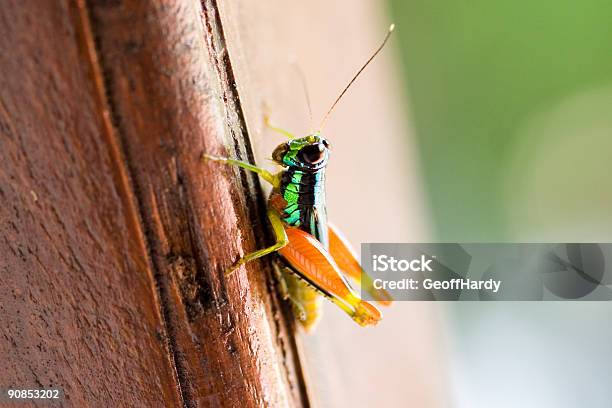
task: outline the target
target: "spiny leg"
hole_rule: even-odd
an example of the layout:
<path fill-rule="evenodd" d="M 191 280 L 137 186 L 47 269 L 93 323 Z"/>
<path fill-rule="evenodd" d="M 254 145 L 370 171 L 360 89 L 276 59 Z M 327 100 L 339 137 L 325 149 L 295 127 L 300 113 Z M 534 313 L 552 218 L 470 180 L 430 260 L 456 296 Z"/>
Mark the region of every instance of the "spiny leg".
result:
<path fill-rule="evenodd" d="M 278 213 L 272 210 L 268 210 L 267 214 L 273 229 L 276 240 L 275 244 L 269 247 L 249 253 L 244 256 L 232 265 L 226 272 L 226 276 L 230 275 L 243 264 L 259 258 L 271 253 L 277 251 L 287 245 L 288 241 L 287 235 L 282 221 Z"/>
<path fill-rule="evenodd" d="M 273 185 L 274 187 L 278 187 L 279 181 L 278 177 L 268 171 L 264 169 L 249 163 L 235 159 L 216 156 L 211 155 L 207 154 L 202 154 L 202 161 L 215 161 L 223 164 L 234 165 L 238 166 L 245 169 L 256 173 L 260 176 L 266 181 Z"/>
<path fill-rule="evenodd" d="M 306 312 L 304 307 L 299 301 L 299 300 L 292 296 L 289 287 L 286 277 L 290 274 L 294 272 L 289 268 L 285 265 L 280 265 L 281 261 L 277 259 L 277 261 L 273 263 L 275 276 L 276 277 L 280 294 L 283 300 L 289 301 L 292 307 L 294 314 L 298 320 L 302 321 L 306 321 Z"/>
<path fill-rule="evenodd" d="M 273 264 L 274 274 L 278 284 L 279 292 L 281 294 L 281 298 L 284 300 L 288 299 L 290 295 L 288 285 L 283 275 L 283 270 L 284 272 L 285 266 L 280 264 L 280 260 L 276 260 Z"/>

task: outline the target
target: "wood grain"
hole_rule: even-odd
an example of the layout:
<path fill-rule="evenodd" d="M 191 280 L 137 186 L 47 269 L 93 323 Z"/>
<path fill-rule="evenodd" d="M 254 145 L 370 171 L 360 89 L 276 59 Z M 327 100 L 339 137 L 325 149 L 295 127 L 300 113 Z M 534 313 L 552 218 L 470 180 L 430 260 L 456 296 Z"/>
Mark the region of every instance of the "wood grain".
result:
<path fill-rule="evenodd" d="M 165 339 L 165 332 L 138 217 L 130 192 L 128 179 L 117 152 L 109 142 L 113 137 L 108 128 L 104 107 L 94 82 L 83 41 L 83 28 L 76 8 L 68 4 L 14 1 L 3 5 L 0 15 L 0 67 L 0 132 L 0 253 L 0 313 L 0 384 L 5 387 L 62 387 L 71 406 L 81 406 L 96 401 L 102 404 L 180 405 L 177 383 Z"/>
<path fill-rule="evenodd" d="M 226 279 L 222 271 L 241 254 L 266 244 L 266 226 L 262 217 L 263 199 L 257 180 L 251 175 L 199 161 L 203 151 L 253 160 L 216 3 L 212 1 L 73 1 L 64 2 L 10 2 L 0 9 L 0 158 L 0 268 L 2 277 L 0 313 L 1 347 L 0 386 L 63 387 L 70 406 L 308 406 L 306 387 L 287 309 L 276 298 L 266 261 L 252 264 Z"/>

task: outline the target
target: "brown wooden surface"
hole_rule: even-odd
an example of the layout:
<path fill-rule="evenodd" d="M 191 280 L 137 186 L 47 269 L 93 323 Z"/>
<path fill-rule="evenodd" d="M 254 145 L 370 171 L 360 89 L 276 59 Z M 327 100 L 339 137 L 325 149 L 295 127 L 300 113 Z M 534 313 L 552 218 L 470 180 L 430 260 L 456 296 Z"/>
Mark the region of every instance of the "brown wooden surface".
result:
<path fill-rule="evenodd" d="M 0 10 L 0 299 L 0 386 L 34 388 L 56 386 L 64 388 L 70 406 L 301 406 L 309 404 L 287 312 L 273 295 L 273 282 L 263 263 L 254 263 L 226 280 L 221 272 L 242 253 L 266 244 L 262 196 L 255 178 L 237 170 L 199 163 L 202 151 L 252 159 L 216 1 L 80 1 L 5 1 Z"/>

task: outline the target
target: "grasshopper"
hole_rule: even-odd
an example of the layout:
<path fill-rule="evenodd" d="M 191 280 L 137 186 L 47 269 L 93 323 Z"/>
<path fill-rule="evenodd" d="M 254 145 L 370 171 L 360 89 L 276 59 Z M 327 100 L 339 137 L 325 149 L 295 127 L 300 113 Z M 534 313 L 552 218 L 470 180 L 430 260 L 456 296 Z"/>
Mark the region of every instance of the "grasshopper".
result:
<path fill-rule="evenodd" d="M 279 254 L 280 261 L 276 265 L 276 271 L 283 297 L 291 301 L 295 315 L 305 329 L 310 332 L 320 317 L 322 294 L 343 310 L 356 322 L 362 326 L 374 325 L 383 318 L 381 312 L 372 304 L 361 299 L 351 287 L 348 278 L 364 288 L 379 304 L 388 305 L 392 300 L 387 292 L 375 288 L 371 277 L 364 272 L 348 242 L 332 224 L 327 222 L 324 181 L 326 168 L 330 154 L 330 143 L 318 130 L 304 137 L 297 137 L 282 129 L 271 125 L 267 116 L 263 119 L 268 127 L 290 139 L 276 147 L 272 154 L 272 160 L 283 169 L 275 174 L 249 163 L 233 159 L 204 154 L 203 160 L 238 166 L 256 173 L 273 187 L 269 197 L 267 215 L 277 240 L 272 246 L 246 254 L 225 271 L 227 277 L 246 263 L 275 252 Z M 327 112 L 320 124 L 320 130 L 336 105 L 360 74 L 385 46 L 395 25 L 391 25 L 382 43 L 349 82 Z"/>

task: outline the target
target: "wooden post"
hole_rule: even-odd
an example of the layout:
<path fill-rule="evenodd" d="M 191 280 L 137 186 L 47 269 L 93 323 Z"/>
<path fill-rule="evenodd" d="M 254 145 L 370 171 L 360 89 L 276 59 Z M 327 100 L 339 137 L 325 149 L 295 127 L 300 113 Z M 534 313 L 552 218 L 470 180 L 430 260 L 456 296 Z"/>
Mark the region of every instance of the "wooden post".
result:
<path fill-rule="evenodd" d="M 265 244 L 264 202 L 258 182 L 251 174 L 200 162 L 202 152 L 225 153 L 252 161 L 252 153 L 215 0 L 96 1 L 74 0 L 51 2 L 10 0 L 0 8 L 0 296 L 0 386 L 24 388 L 62 387 L 69 406 L 308 406 L 308 397 L 288 312 L 275 296 L 274 283 L 265 262 L 255 263 L 226 280 L 222 271 L 243 253 Z"/>

